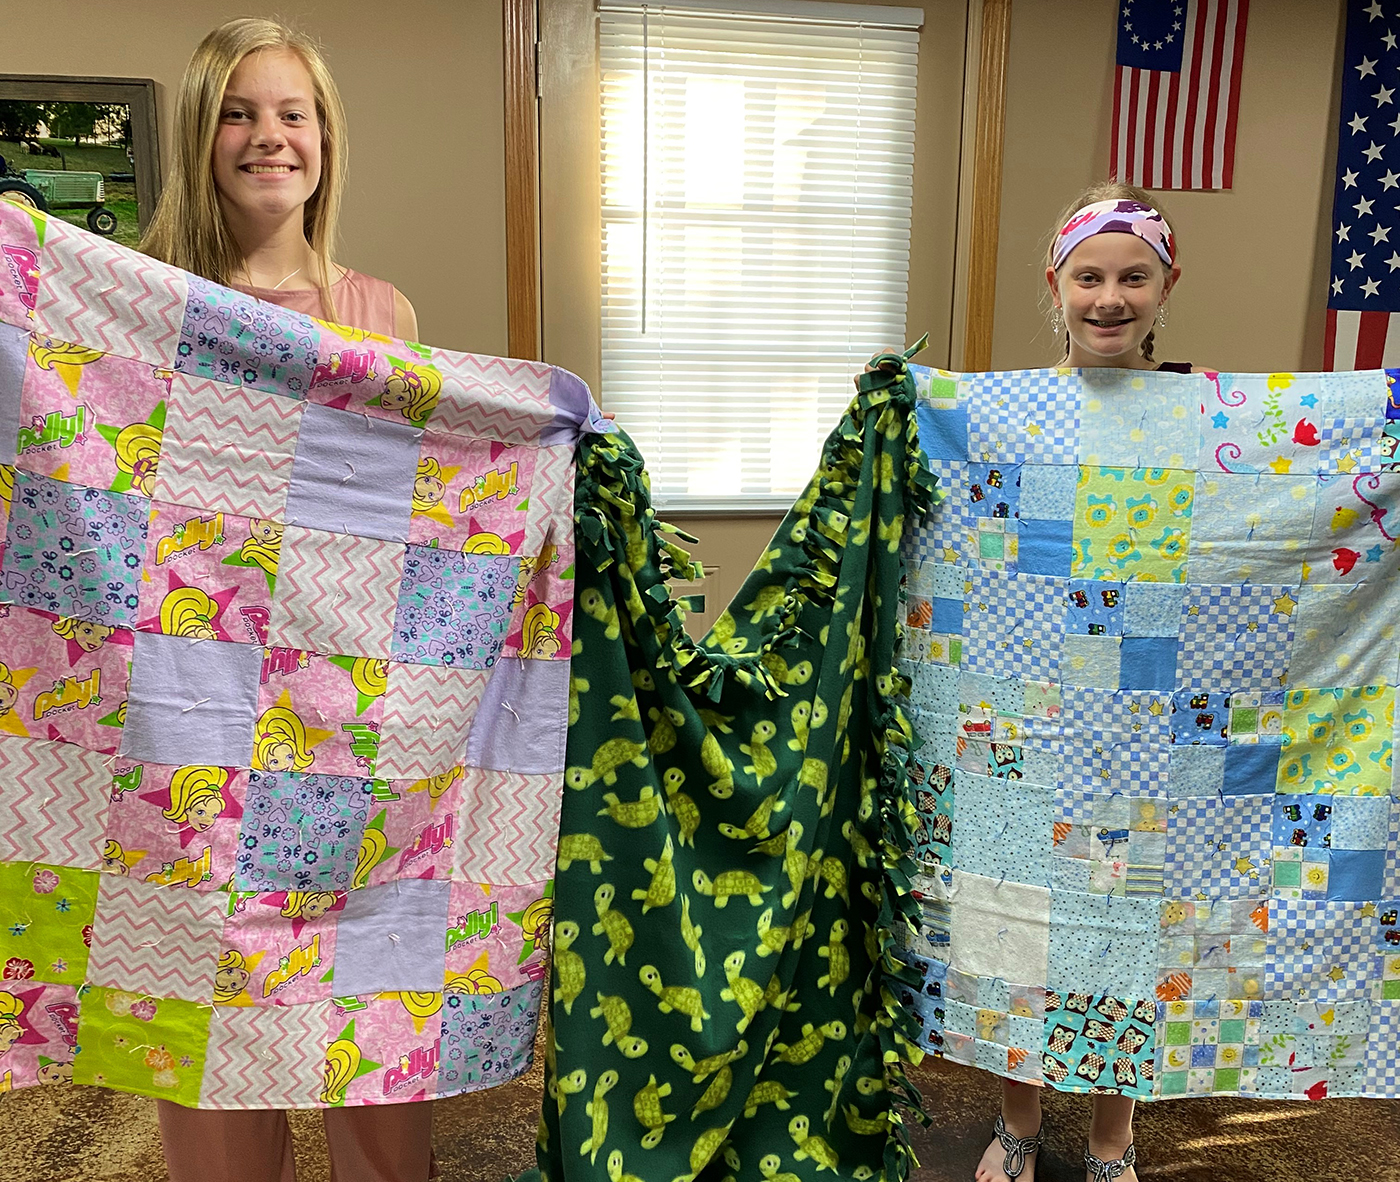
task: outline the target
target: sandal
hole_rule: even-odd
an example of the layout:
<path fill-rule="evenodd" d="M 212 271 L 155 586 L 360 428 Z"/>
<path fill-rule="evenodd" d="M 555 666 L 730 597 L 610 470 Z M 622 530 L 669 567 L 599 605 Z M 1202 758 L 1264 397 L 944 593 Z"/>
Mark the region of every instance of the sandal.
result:
<path fill-rule="evenodd" d="M 1120 1177 L 1130 1168 L 1134 1167 L 1136 1162 L 1135 1145 L 1130 1144 L 1121 1158 L 1104 1161 L 1085 1149 L 1084 1164 L 1091 1173 L 1093 1182 L 1111 1182 Z"/>
<path fill-rule="evenodd" d="M 1044 1125 L 1035 1135 L 1024 1138 L 1016 1138 L 1007 1131 L 1002 1114 L 998 1114 L 994 1124 L 994 1133 L 1006 1153 L 1003 1166 L 1003 1172 L 1007 1178 L 1013 1180 L 1019 1177 L 1025 1168 L 1027 1155 L 1037 1150 L 1044 1142 Z"/>

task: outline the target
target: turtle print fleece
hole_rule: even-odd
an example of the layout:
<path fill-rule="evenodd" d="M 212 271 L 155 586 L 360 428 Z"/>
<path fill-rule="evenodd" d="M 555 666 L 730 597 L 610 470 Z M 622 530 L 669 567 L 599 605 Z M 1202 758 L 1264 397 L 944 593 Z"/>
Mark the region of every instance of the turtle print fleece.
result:
<path fill-rule="evenodd" d="M 733 602 L 702 641 L 689 639 L 666 578 L 693 574 L 688 556 L 652 511 L 641 457 L 623 433 L 581 443 L 576 487 L 577 605 L 558 872 L 545 1101 L 537 1156 L 545 1182 L 701 1179 L 906 1178 L 912 1160 L 898 1102 L 918 1110 L 902 1066 L 918 1059 L 910 1017 L 898 1007 L 899 982 L 918 982 L 899 956 L 897 938 L 910 922 L 906 759 L 913 735 L 896 699 L 907 687 L 895 668 L 901 541 L 905 516 L 928 511 L 935 488 L 917 444 L 913 388 L 901 359 L 866 377 L 859 395 L 825 445 L 820 467 Z"/>

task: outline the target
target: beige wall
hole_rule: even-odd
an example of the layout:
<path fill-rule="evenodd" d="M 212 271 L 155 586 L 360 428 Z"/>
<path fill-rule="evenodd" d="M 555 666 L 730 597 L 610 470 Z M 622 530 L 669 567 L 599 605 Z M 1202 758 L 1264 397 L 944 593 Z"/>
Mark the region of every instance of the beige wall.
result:
<path fill-rule="evenodd" d="M 1272 0 L 1250 6 L 1244 58 L 1233 190 L 1219 193 L 1169 193 L 1162 196 L 1178 235 L 1183 275 L 1158 352 L 1159 357 L 1232 370 L 1320 369 L 1343 19 L 1341 0 Z M 1056 360 L 1055 346 L 1038 303 L 1043 286 L 1043 250 L 1055 216 L 1080 188 L 1107 175 L 1113 75 L 1116 0 L 1015 0 L 1012 20 L 993 364 L 997 369 L 1039 366 Z"/>
<path fill-rule="evenodd" d="M 398 7 L 373 0 L 295 0 L 266 8 L 322 40 L 349 113 L 350 179 L 341 222 L 341 261 L 396 283 L 416 306 L 422 340 L 444 347 L 498 354 L 507 349 L 505 284 L 502 12 L 500 0 L 420 0 Z M 160 85 L 160 130 L 168 162 L 173 96 L 189 55 L 203 35 L 225 18 L 259 9 L 213 0 L 46 0 L 36 9 L 49 36 L 0 37 L 0 73 L 149 77 Z M 14 0 L 5 7 L 16 24 L 20 3 Z"/>

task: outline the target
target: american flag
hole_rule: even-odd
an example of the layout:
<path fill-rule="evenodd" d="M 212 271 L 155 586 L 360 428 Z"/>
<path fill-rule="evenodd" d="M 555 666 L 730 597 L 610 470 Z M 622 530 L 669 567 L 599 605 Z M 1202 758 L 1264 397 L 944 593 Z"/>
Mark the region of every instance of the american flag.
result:
<path fill-rule="evenodd" d="M 1391 331 L 1394 313 L 1400 310 L 1400 168 L 1400 51 L 1395 30 L 1400 30 L 1400 7 L 1392 6 L 1388 15 L 1377 0 L 1351 0 L 1348 9 L 1341 101 L 1341 116 L 1332 219 L 1332 257 L 1324 349 L 1324 368 L 1341 370 L 1400 367 L 1400 326 Z"/>
<path fill-rule="evenodd" d="M 1232 180 L 1241 69 L 1249 0 L 1122 0 L 1119 10 L 1111 149 L 1111 176 L 1123 181 L 1155 189 L 1230 189 Z"/>

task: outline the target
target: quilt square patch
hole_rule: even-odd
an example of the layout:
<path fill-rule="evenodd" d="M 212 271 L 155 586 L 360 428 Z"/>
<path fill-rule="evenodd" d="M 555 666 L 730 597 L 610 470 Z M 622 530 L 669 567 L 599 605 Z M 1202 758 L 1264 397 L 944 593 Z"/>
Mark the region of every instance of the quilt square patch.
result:
<path fill-rule="evenodd" d="M 171 371 L 53 339 L 20 354 L 24 388 L 14 390 L 19 403 L 9 421 L 16 433 L 6 438 L 13 449 L 9 458 L 19 469 L 120 493 L 151 494 L 158 467 L 170 388 Z"/>
<path fill-rule="evenodd" d="M 195 509 L 281 521 L 304 408 L 300 402 L 275 394 L 176 374 L 171 381 L 171 398 L 160 446 L 160 464 L 147 491 L 157 499 Z"/>
<path fill-rule="evenodd" d="M 73 1081 L 80 1084 L 110 1087 L 193 1106 L 199 1101 L 211 1007 L 168 995 L 141 996 L 126 989 L 105 988 L 89 985 L 83 996 L 77 1019 L 77 1043 L 84 1051 L 73 1060 Z M 140 1055 L 133 1054 L 132 1047 L 148 1048 Z"/>
<path fill-rule="evenodd" d="M 377 770 L 381 778 L 417 780 L 435 775 L 463 762 L 468 733 L 487 685 L 487 674 L 471 670 L 438 666 L 391 663 L 383 703 Z"/>
<path fill-rule="evenodd" d="M 16 471 L 3 560 L 5 592 L 15 602 L 63 616 L 126 628 L 134 623 L 139 603 L 138 582 L 145 548 L 148 504 L 144 499 L 66 484 L 46 477 Z"/>
<path fill-rule="evenodd" d="M 200 1103 L 206 1106 L 226 1108 L 313 1107 L 322 1088 L 323 1047 L 330 1046 L 329 1016 L 333 1011 L 327 1006 L 310 1005 L 215 1007 L 210 1016 L 206 1060 Z M 258 1053 L 258 1048 L 266 1048 L 269 1053 Z"/>
<path fill-rule="evenodd" d="M 265 645 L 284 528 L 272 520 L 240 517 L 218 511 L 207 513 L 173 504 L 152 502 L 139 593 L 137 629 L 173 635 Z"/>
<path fill-rule="evenodd" d="M 201 892 L 134 882 L 118 875 L 101 875 L 88 968 L 88 983 L 159 997 L 209 1003 L 212 999 L 227 899 L 218 892 Z"/>
<path fill-rule="evenodd" d="M 1044 1027 L 1044 1071 L 1046 1079 L 1065 1091 L 1106 1093 L 1148 1097 L 1154 1094 L 1157 1006 L 1151 1001 L 1050 990 L 1046 993 Z"/>
<path fill-rule="evenodd" d="M 392 660 L 470 668 L 488 668 L 494 665 L 510 622 L 521 575 L 521 560 L 507 556 L 468 554 L 426 546 L 409 546 L 406 550 L 390 652 Z"/>
<path fill-rule="evenodd" d="M 1244 585 L 1190 585 L 1183 607 L 1177 675 L 1182 685 L 1200 688 L 1228 687 L 1242 690 L 1279 688 L 1285 683 L 1293 640 L 1292 607 L 1298 588 L 1248 584 Z"/>
<path fill-rule="evenodd" d="M 1221 899 L 1165 898 L 1161 901 L 1156 998 L 1167 1004 L 1191 997 L 1212 1001 L 1224 998 L 1241 1000 L 1262 998 L 1264 966 L 1267 954 L 1268 901 L 1255 898 L 1227 898 Z"/>
<path fill-rule="evenodd" d="M 1122 996 L 1150 996 L 1155 983 L 1151 967 L 1156 957 L 1159 899 L 1151 897 L 1129 897 L 1106 893 L 1054 892 L 1051 900 L 1050 939 L 1047 985 L 1050 990 L 1066 990 L 1070 984 L 1109 991 Z"/>
<path fill-rule="evenodd" d="M 1307 541 L 1312 532 L 1318 486 L 1315 476 L 1281 475 L 1273 472 L 1235 473 L 1216 471 L 1197 473 L 1192 529 L 1192 549 L 1187 575 L 1194 584 L 1253 583 L 1295 586 L 1301 581 Z"/>
<path fill-rule="evenodd" d="M 916 409 L 921 448 L 931 459 L 968 460 L 968 409 L 954 400 L 941 400 L 937 405 L 921 400 Z"/>
<path fill-rule="evenodd" d="M 1185 583 L 1194 495 L 1194 474 L 1172 469 L 1133 469 L 1082 466 L 1074 517 L 1072 574 L 1078 578 L 1120 581 L 1141 579 L 1154 582 Z"/>
<path fill-rule="evenodd" d="M 385 657 L 389 656 L 398 590 L 403 575 L 404 547 L 398 543 L 288 526 L 283 537 L 268 635 L 271 644 L 330 653 Z"/>
<path fill-rule="evenodd" d="M 543 982 L 530 982 L 505 992 L 480 996 L 454 993 L 447 995 L 442 1026 L 438 1095 L 446 1095 L 486 1088 L 512 1079 L 527 1070 L 532 1062 L 535 1024 L 544 987 Z"/>
<path fill-rule="evenodd" d="M 430 879 L 406 879 L 350 892 L 338 921 L 333 989 L 336 996 L 394 991 L 441 992 L 445 975 L 445 950 L 442 932 L 447 928 L 450 882 Z"/>
<path fill-rule="evenodd" d="M 131 683 L 120 752 L 134 761 L 182 765 L 248 767 L 252 753 L 257 692 L 263 650 L 250 645 L 213 642 L 195 643 L 182 637 L 137 632 L 135 636 Z"/>
<path fill-rule="evenodd" d="M 1370 946 L 1369 932 L 1357 921 L 1358 903 L 1274 898 L 1269 903 L 1269 954 L 1265 977 L 1266 998 L 1306 998 L 1318 1001 L 1339 1001 L 1369 997 L 1372 983 L 1380 976 L 1381 964 Z"/>
<path fill-rule="evenodd" d="M 1290 684 L 1295 686 L 1394 685 L 1400 678 L 1400 637 L 1382 612 L 1365 610 L 1371 601 L 1367 595 L 1357 593 L 1355 585 L 1351 589 L 1305 585 L 1301 590 L 1297 607 Z"/>
<path fill-rule="evenodd" d="M 1187 468 L 1193 466 L 1200 444 L 1200 411 L 1204 376 L 1158 374 L 1151 376 L 1107 369 L 1083 370 L 1084 393 L 1080 416 L 1079 462 L 1086 464 L 1139 468 Z"/>
<path fill-rule="evenodd" d="M 1272 820 L 1269 798 L 1254 796 L 1189 798 L 1174 804 L 1168 828 L 1165 875 L 1173 890 L 1189 895 L 1226 896 L 1263 895 L 1268 889 L 1267 868 L 1270 859 Z"/>
<path fill-rule="evenodd" d="M 953 869 L 948 899 L 952 904 L 950 964 L 963 973 L 980 977 L 999 977 L 1005 980 L 1023 979 L 1037 984 L 1044 980 L 1049 953 L 1051 891 L 1043 887 L 1004 881 Z M 996 938 L 987 939 L 990 931 Z"/>
<path fill-rule="evenodd" d="M 36 330 L 55 340 L 81 342 L 92 349 L 135 359 L 148 365 L 168 367 L 174 359 L 189 290 L 200 281 L 174 267 L 66 225 L 56 217 L 45 221 L 41 269 L 37 253 L 19 244 L 5 248 L 6 264 L 21 293 L 28 293 Z"/>
<path fill-rule="evenodd" d="M 191 275 L 173 368 L 187 375 L 235 386 L 242 385 L 293 398 L 305 398 L 317 363 L 321 331 L 316 321 L 304 315 L 270 304 Z"/>
<path fill-rule="evenodd" d="M 963 653 L 963 667 L 972 672 L 1036 680 L 1057 680 L 1064 625 L 1065 593 L 1062 581 L 1031 575 L 1010 576 L 982 571 L 971 576 Z"/>
<path fill-rule="evenodd" d="M 413 488 L 409 541 L 482 554 L 537 553 L 542 537 L 534 540 L 532 549 L 524 547 L 527 522 L 532 517 L 531 502 L 537 495 L 548 500 L 553 491 L 572 478 L 572 452 L 567 467 L 542 461 L 556 457 L 541 454 L 538 449 L 513 447 L 498 442 L 466 439 L 429 431 L 422 438 Z M 537 489 L 534 477 L 539 463 L 544 481 Z"/>
<path fill-rule="evenodd" d="M 563 769 L 567 721 L 564 708 L 569 671 L 568 662 L 544 660 L 509 658 L 498 661 L 490 673 L 474 717 L 469 718 L 470 730 L 466 746 L 466 761 L 476 767 L 529 774 L 555 773 Z M 663 716 L 652 706 L 645 724 L 651 729 L 659 726 Z M 559 703 L 555 710 L 541 703 Z"/>
<path fill-rule="evenodd" d="M 421 429 L 314 404 L 305 407 L 286 494 L 286 521 L 305 528 L 399 542 L 408 540 Z"/>
<path fill-rule="evenodd" d="M 370 777 L 374 776 L 383 698 L 388 682 L 388 661 L 382 658 L 331 656 L 275 646 L 264 651 L 258 697 L 258 715 L 253 754 L 253 766 L 264 771 L 314 771 L 321 774 Z"/>
<path fill-rule="evenodd" d="M 1334 474 L 1318 476 L 1318 491 L 1311 537 L 1314 554 L 1330 553 L 1330 561 L 1314 561 L 1309 570 L 1309 579 L 1315 583 L 1353 584 L 1365 579 L 1392 578 L 1400 567 L 1400 556 L 1394 531 L 1400 505 L 1400 473 L 1388 472 L 1358 476 Z"/>
<path fill-rule="evenodd" d="M 250 771 L 234 879 L 234 889 L 248 891 L 342 891 L 348 889 L 370 805 L 372 783 L 352 776 Z"/>
<path fill-rule="evenodd" d="M 6 966 L 10 979 L 80 985 L 86 980 L 91 932 L 101 875 L 89 870 L 25 861 L 0 864 L 0 903 L 9 922 L 0 926 L 0 965 Z"/>
<path fill-rule="evenodd" d="M 958 824 L 953 836 L 952 857 L 959 867 L 975 874 L 1047 887 L 1050 883 L 1050 861 L 1053 789 L 958 771 L 955 782 L 955 798 L 958 803 Z"/>
<path fill-rule="evenodd" d="M 1253 1092 L 1258 1070 L 1263 1002 L 1225 999 L 1219 1000 L 1174 1001 L 1164 1004 L 1158 1028 L 1158 1060 L 1161 1097 L 1189 1095 L 1232 1095 Z"/>
<path fill-rule="evenodd" d="M 1348 689 L 1291 690 L 1285 698 L 1277 791 L 1281 793 L 1326 793 L 1358 795 L 1381 795 L 1390 792 L 1391 779 L 1394 688 L 1385 684 Z"/>
<path fill-rule="evenodd" d="M 1079 406 L 1082 384 L 1081 373 L 1072 369 L 1047 369 L 1003 374 L 994 373 L 971 375 L 963 379 L 960 395 L 966 402 L 969 423 L 968 436 L 969 456 L 991 462 L 1031 460 L 1043 463 L 1072 463 L 1076 458 Z"/>

